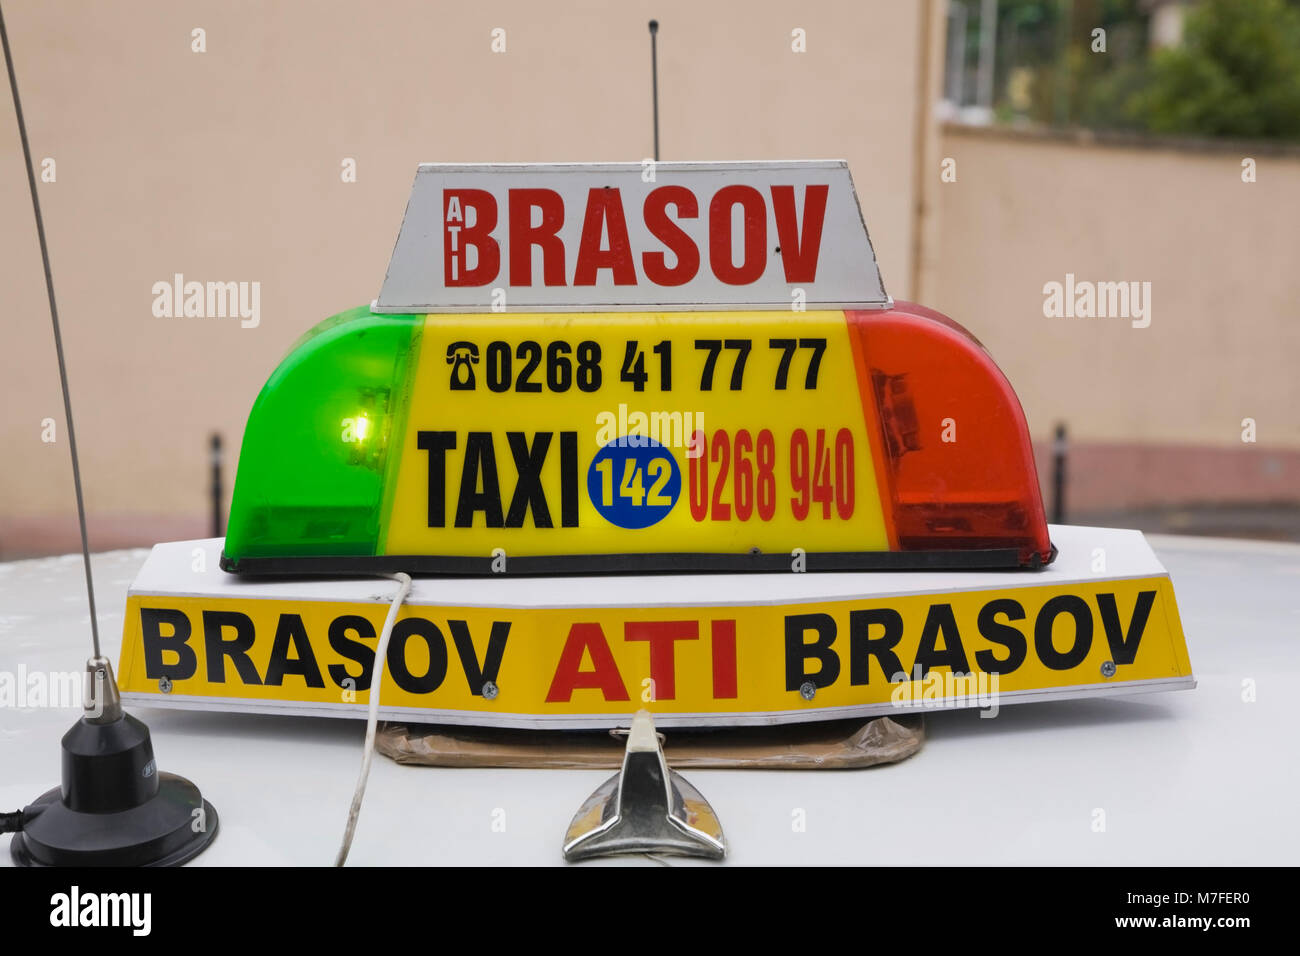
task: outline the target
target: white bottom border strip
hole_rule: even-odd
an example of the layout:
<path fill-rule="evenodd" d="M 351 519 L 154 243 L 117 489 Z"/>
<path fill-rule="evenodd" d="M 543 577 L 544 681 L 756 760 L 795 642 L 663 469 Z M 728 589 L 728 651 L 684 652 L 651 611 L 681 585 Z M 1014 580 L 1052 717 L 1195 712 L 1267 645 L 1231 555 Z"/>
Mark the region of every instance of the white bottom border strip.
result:
<path fill-rule="evenodd" d="M 768 726 L 865 717 L 922 715 L 933 712 L 1058 700 L 1122 696 L 1196 688 L 1195 677 L 1189 676 L 1005 692 L 983 700 L 978 697 L 953 698 L 905 704 L 886 703 L 818 708 L 811 701 L 807 708 L 795 711 L 706 713 L 689 714 L 653 713 L 657 727 Z M 525 729 L 594 730 L 630 727 L 633 711 L 623 714 L 571 714 L 548 716 L 504 712 L 496 713 L 397 707 L 379 706 L 379 718 L 396 722 Z M 122 691 L 122 702 L 137 706 L 197 711 L 365 719 L 368 707 L 363 703 L 315 703 L 158 694 Z"/>

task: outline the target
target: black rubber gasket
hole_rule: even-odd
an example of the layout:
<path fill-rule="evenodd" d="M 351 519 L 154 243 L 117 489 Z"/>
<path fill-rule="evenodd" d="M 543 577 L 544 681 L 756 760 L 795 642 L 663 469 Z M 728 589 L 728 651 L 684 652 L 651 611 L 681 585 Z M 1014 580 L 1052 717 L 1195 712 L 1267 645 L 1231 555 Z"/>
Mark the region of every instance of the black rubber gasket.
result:
<path fill-rule="evenodd" d="M 465 577 L 583 575 L 629 575 L 687 573 L 791 573 L 793 556 L 787 553 L 638 553 L 534 556 L 506 556 L 504 570 L 493 570 L 497 559 L 490 556 L 393 555 L 372 556 L 328 555 L 229 558 L 223 551 L 219 566 L 225 571 L 246 576 L 343 576 L 405 572 L 419 575 Z M 1054 545 L 1046 563 L 1035 554 L 1029 564 L 1022 563 L 1018 548 L 936 551 L 808 552 L 803 556 L 806 572 L 985 570 L 1038 569 L 1057 557 Z"/>

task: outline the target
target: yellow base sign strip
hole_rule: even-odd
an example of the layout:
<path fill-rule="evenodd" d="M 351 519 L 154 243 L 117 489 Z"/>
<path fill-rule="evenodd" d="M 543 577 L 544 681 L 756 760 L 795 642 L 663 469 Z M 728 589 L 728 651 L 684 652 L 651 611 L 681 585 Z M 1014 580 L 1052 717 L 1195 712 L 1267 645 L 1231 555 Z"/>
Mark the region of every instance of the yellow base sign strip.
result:
<path fill-rule="evenodd" d="M 408 605 L 398 615 L 383 672 L 382 710 L 385 716 L 434 722 L 513 726 L 600 727 L 626 723 L 633 711 L 646 706 L 660 723 L 704 725 L 801 721 L 931 706 L 991 706 L 1023 700 L 1193 686 L 1191 668 L 1169 578 L 1152 577 L 799 603 L 649 607 L 501 608 Z M 364 716 L 378 637 L 388 607 L 384 603 L 131 594 L 118 679 L 124 694 L 174 706 Z"/>

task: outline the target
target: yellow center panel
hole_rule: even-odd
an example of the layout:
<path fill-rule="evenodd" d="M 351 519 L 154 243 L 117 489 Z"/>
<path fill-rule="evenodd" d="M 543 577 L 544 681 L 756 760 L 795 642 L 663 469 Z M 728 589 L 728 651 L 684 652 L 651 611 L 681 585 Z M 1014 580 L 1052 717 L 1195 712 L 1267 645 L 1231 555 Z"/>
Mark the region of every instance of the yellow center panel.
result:
<path fill-rule="evenodd" d="M 401 463 L 380 548 L 386 555 L 551 555 L 697 552 L 887 551 L 889 547 L 845 316 L 839 311 L 795 313 L 751 312 L 427 316 L 401 453 Z"/>

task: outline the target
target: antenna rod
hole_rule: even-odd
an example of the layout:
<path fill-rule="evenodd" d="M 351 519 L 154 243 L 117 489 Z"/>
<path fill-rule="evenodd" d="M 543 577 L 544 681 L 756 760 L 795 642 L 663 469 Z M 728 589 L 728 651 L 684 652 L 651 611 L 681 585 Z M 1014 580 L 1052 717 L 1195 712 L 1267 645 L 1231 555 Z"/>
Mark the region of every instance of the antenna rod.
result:
<path fill-rule="evenodd" d="M 44 269 L 64 404 L 77 505 L 90 616 L 94 658 L 101 657 L 82 489 L 67 376 L 50 263 L 33 164 L 2 7 L 0 5 L 0 43 L 3 47 L 32 199 Z"/>
<path fill-rule="evenodd" d="M 657 69 L 657 45 L 656 38 L 659 24 L 657 20 L 650 20 L 649 25 L 652 50 L 652 89 L 653 111 L 654 149 L 654 159 L 657 163 L 659 159 L 659 131 L 658 108 Z"/>

